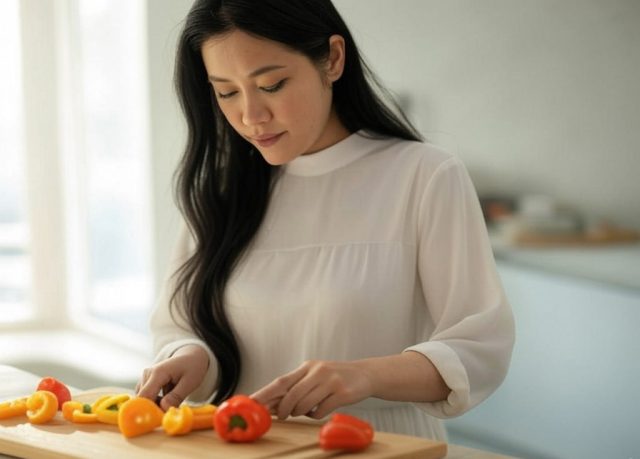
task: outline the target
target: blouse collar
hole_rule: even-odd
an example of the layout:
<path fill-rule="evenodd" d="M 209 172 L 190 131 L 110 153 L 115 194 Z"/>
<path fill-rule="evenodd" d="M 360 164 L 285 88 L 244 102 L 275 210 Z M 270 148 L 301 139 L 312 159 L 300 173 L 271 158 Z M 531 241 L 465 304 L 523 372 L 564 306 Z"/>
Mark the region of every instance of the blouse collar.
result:
<path fill-rule="evenodd" d="M 301 155 L 283 166 L 284 172 L 288 174 L 300 176 L 316 176 L 328 173 L 343 167 L 366 155 L 371 150 L 366 147 L 368 139 L 363 135 L 364 131 L 360 130 L 352 134 L 335 144 L 327 148 L 311 154 Z"/>

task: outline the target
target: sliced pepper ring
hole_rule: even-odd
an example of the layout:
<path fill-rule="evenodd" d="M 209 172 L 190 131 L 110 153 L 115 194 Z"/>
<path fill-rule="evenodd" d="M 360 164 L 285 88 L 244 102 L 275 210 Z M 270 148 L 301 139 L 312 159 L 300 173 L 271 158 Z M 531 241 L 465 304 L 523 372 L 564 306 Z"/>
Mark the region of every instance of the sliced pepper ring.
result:
<path fill-rule="evenodd" d="M 194 417 L 194 413 L 191 407 L 187 405 L 182 405 L 179 407 L 170 407 L 164 414 L 162 422 L 162 426 L 165 432 L 169 435 L 174 436 L 187 434 L 192 430 Z"/>
<path fill-rule="evenodd" d="M 97 416 L 97 420 L 101 422 L 114 425 L 118 425 L 118 412 L 122 404 L 129 400 L 130 396 L 127 394 L 116 394 L 100 398 L 92 405 L 93 411 Z"/>
<path fill-rule="evenodd" d="M 26 397 L 0 403 L 0 419 L 5 419 L 17 416 L 26 414 L 27 410 L 27 397 Z"/>
<path fill-rule="evenodd" d="M 29 421 L 33 424 L 42 424 L 51 420 L 56 414 L 58 410 L 58 400 L 55 394 L 49 391 L 44 390 L 40 390 L 35 392 L 28 398 L 26 403 L 27 409 L 26 413 Z"/>
<path fill-rule="evenodd" d="M 62 413 L 64 418 L 70 422 L 79 423 L 93 423 L 98 422 L 98 418 L 97 414 L 93 412 L 92 405 L 86 404 L 76 401 L 66 401 L 62 407 Z"/>

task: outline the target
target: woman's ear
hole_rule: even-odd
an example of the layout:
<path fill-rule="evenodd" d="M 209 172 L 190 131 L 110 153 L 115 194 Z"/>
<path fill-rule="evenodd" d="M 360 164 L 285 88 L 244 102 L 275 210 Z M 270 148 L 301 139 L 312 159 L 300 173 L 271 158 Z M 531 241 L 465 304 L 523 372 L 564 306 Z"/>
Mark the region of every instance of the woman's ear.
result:
<path fill-rule="evenodd" d="M 343 37 L 339 35 L 332 35 L 329 39 L 329 53 L 325 69 L 325 72 L 328 83 L 331 84 L 339 79 L 343 73 L 345 62 L 345 42 Z"/>

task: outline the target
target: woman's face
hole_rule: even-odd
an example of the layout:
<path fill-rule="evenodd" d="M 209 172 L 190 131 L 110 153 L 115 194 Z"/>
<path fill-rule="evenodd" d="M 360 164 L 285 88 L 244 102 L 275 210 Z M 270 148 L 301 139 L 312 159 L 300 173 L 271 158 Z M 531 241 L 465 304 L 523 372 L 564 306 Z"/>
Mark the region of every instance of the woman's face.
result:
<path fill-rule="evenodd" d="M 341 77 L 344 60 L 344 40 L 338 36 L 332 36 L 330 40 L 331 53 L 325 65 L 321 69 L 304 55 L 291 50 L 283 45 L 269 40 L 256 38 L 242 31 L 236 30 L 228 34 L 211 38 L 204 43 L 201 50 L 204 63 L 220 109 L 233 128 L 260 151 L 267 162 L 273 165 L 284 164 L 303 154 L 313 153 L 330 146 L 343 139 L 349 134 L 332 109 L 332 96 L 331 83 Z"/>

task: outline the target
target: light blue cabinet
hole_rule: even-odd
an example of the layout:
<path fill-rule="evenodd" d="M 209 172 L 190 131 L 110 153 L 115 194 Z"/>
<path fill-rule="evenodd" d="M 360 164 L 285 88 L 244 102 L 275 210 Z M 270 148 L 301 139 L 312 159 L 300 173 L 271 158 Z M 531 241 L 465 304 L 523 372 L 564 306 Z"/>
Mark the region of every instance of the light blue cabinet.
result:
<path fill-rule="evenodd" d="M 492 450 L 524 458 L 593 459 L 613 458 L 640 459 L 640 290 L 616 287 L 571 276 L 554 274 L 539 269 L 499 260 L 499 270 L 516 318 L 517 336 L 509 374 L 497 392 L 480 406 L 463 416 L 447 421 L 451 441 Z"/>

